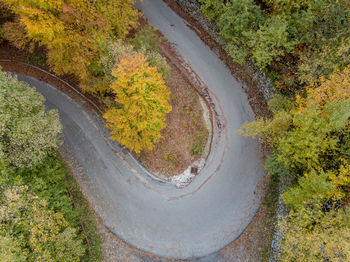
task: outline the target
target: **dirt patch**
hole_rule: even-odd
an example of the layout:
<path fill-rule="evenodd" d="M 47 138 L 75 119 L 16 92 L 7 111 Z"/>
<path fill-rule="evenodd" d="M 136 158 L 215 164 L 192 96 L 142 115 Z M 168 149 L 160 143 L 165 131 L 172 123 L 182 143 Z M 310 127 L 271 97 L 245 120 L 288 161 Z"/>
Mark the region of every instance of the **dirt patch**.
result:
<path fill-rule="evenodd" d="M 203 116 L 203 111 L 198 93 L 185 81 L 178 70 L 172 66 L 168 77 L 166 83 L 171 92 L 170 103 L 172 107 L 172 111 L 166 116 L 166 120 L 167 128 L 162 131 L 163 138 L 157 143 L 152 151 L 145 151 L 136 157 L 152 172 L 159 173 L 168 176 L 179 174 L 189 167 L 191 163 L 198 159 L 201 155 L 208 138 L 208 131 Z"/>

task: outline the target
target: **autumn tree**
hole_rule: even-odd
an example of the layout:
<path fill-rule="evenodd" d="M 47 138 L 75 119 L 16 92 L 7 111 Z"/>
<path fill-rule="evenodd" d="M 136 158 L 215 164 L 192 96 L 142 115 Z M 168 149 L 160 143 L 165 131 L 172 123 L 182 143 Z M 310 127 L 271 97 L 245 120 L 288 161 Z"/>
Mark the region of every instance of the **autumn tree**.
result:
<path fill-rule="evenodd" d="M 1 219 L 0 228 L 0 255 L 1 261 L 15 261 L 11 259 L 18 261 L 54 261 L 65 262 L 78 261 L 85 251 L 82 245 L 82 240 L 77 238 L 77 234 L 76 229 L 69 227 L 62 214 L 55 212 L 47 207 L 47 202 L 31 194 L 27 186 L 22 186 L 18 187 L 14 186 L 4 190 L 0 202 L 0 215 Z"/>
<path fill-rule="evenodd" d="M 325 212 L 323 206 L 319 203 L 312 206 L 303 206 L 297 210 L 291 211 L 289 215 L 281 221 L 280 226 L 284 234 L 284 238 L 281 253 L 281 261 L 285 262 L 294 261 L 308 261 L 313 262 L 324 261 L 341 262 L 350 260 L 350 250 L 349 246 L 350 240 L 350 207 L 343 208 L 332 208 Z"/>
<path fill-rule="evenodd" d="M 32 50 L 37 46 L 41 46 L 47 48 L 47 61 L 56 74 L 73 74 L 81 80 L 85 80 L 89 77 L 96 77 L 100 72 L 99 66 L 93 63 L 98 60 L 103 51 L 101 46 L 110 39 L 115 37 L 123 39 L 128 34 L 129 30 L 137 25 L 138 11 L 132 8 L 136 0 L 114 0 L 110 1 L 102 0 L 93 1 L 83 0 L 76 1 L 52 0 L 42 1 L 20 0 L 4 0 L 17 15 L 16 21 L 7 23 L 3 26 L 6 38 L 19 48 Z"/>
<path fill-rule="evenodd" d="M 24 83 L 17 80 L 18 79 L 0 70 L 0 162 L 4 162 L 12 166 L 21 168 L 28 167 L 32 167 L 42 161 L 59 146 L 60 142 L 59 134 L 61 130 L 61 125 L 59 121 L 58 112 L 55 110 L 45 111 L 44 97 L 33 88 Z"/>
<path fill-rule="evenodd" d="M 297 96 L 296 102 L 291 102 L 281 101 L 276 103 L 273 99 L 270 103 L 270 109 L 275 113 L 272 119 L 261 119 L 251 123 L 247 123 L 243 125 L 242 133 L 249 136 L 254 136 L 259 135 L 261 139 L 270 143 L 274 146 L 278 155 L 278 161 L 283 162 L 285 166 L 291 170 L 297 171 L 301 173 L 321 168 L 326 171 L 327 169 L 341 164 L 339 159 L 344 158 L 348 158 L 347 152 L 349 144 L 350 91 L 349 82 L 349 67 L 340 72 L 335 72 L 329 79 L 321 78 L 319 84 L 312 85 L 307 88 L 307 96 L 304 98 Z M 282 104 L 282 106 L 275 108 L 271 106 L 277 104 Z M 280 100 L 280 95 L 275 98 Z"/>
<path fill-rule="evenodd" d="M 285 204 L 291 209 L 291 213 L 284 219 L 281 225 L 284 231 L 282 252 L 283 250 L 282 261 L 348 261 L 350 255 L 348 245 L 350 237 L 350 228 L 348 200 L 350 188 L 350 77 L 350 68 L 346 68 L 342 71 L 337 71 L 328 78 L 323 77 L 316 83 L 307 87 L 305 96 L 297 96 L 295 101 L 277 95 L 268 105 L 275 115 L 270 119 L 263 119 L 250 123 L 245 124 L 241 133 L 250 136 L 259 135 L 261 140 L 268 142 L 272 145 L 274 152 L 269 158 L 268 169 L 270 173 L 277 172 L 294 178 L 297 182 L 282 195 Z"/>
<path fill-rule="evenodd" d="M 115 94 L 115 101 L 119 104 L 119 108 L 115 107 L 109 109 L 104 116 L 107 122 L 107 127 L 111 129 L 112 138 L 136 153 L 140 153 L 144 149 L 152 149 L 155 142 L 159 141 L 161 137 L 160 131 L 166 127 L 165 120 L 165 115 L 172 110 L 168 102 L 170 95 L 161 74 L 157 72 L 157 68 L 150 66 L 143 55 L 139 54 L 134 55 L 125 57 L 120 60 L 112 74 L 116 79 L 111 86 L 111 88 Z"/>

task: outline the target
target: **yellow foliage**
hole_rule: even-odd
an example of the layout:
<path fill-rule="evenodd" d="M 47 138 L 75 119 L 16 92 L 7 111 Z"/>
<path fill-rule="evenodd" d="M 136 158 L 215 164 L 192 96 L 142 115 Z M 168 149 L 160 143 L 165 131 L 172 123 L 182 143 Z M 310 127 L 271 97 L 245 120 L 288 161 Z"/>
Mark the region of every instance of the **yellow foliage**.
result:
<path fill-rule="evenodd" d="M 338 170 L 335 172 L 330 172 L 330 179 L 334 184 L 337 188 L 343 188 L 349 190 L 350 188 L 350 164 L 345 162 L 345 160 L 344 159 L 344 164 L 340 166 L 339 170 Z M 344 197 L 344 192 L 338 189 L 336 190 L 335 190 L 334 194 L 339 195 L 338 198 Z"/>
<path fill-rule="evenodd" d="M 130 29 L 137 26 L 138 11 L 132 8 L 136 0 L 113 0 L 109 1 L 103 0 L 92 1 L 86 0 L 40 0 L 36 1 L 30 0 L 4 0 L 19 17 L 14 21 L 6 23 L 4 27 L 5 37 L 19 48 L 26 48 L 29 43 L 33 50 L 33 42 L 39 45 L 47 48 L 48 63 L 52 68 L 54 72 L 60 75 L 65 74 L 73 74 L 81 80 L 88 78 L 91 74 L 89 70 L 89 67 L 93 61 L 97 61 L 102 52 L 102 45 L 108 41 L 108 39 L 116 37 L 121 38 L 125 38 Z"/>
<path fill-rule="evenodd" d="M 116 68 L 112 73 L 117 80 L 112 83 L 111 88 L 116 95 L 115 100 L 120 106 L 120 108 L 111 108 L 105 113 L 104 117 L 107 121 L 107 127 L 111 129 L 112 138 L 121 144 L 138 153 L 146 149 L 151 150 L 155 142 L 159 141 L 161 137 L 160 131 L 166 127 L 165 120 L 165 115 L 172 110 L 168 102 L 170 95 L 161 74 L 157 72 L 157 68 L 149 66 L 144 56 L 139 53 L 134 55 L 125 57 L 120 60 Z"/>
<path fill-rule="evenodd" d="M 282 248 L 281 261 L 285 262 L 294 261 L 304 261 L 313 262 L 324 261 L 341 262 L 350 261 L 350 212 L 349 208 L 336 210 L 332 209 L 328 212 L 323 212 L 320 205 L 311 207 L 303 207 L 296 211 L 291 211 L 286 219 L 282 219 L 279 225 L 284 235 L 284 240 Z"/>
<path fill-rule="evenodd" d="M 307 102 L 311 102 L 317 105 L 322 106 L 329 102 L 335 102 L 340 100 L 344 100 L 350 97 L 350 67 L 346 67 L 342 72 L 334 72 L 329 78 L 321 77 L 318 84 L 310 85 L 312 86 L 307 87 L 307 98 L 302 98 L 299 96 L 297 96 L 297 101 L 299 105 L 299 109 L 304 108 Z"/>

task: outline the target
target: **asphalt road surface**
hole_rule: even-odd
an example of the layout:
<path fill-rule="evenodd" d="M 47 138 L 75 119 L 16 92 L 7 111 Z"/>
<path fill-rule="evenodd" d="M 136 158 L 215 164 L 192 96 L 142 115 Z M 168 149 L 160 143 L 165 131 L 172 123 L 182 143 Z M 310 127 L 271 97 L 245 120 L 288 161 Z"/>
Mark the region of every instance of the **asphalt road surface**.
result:
<path fill-rule="evenodd" d="M 187 27 L 185 22 L 160 0 L 145 0 L 137 5 L 153 25 L 157 27 L 176 47 L 178 51 L 191 66 L 208 87 L 211 99 L 214 106 L 214 134 L 212 148 L 205 166 L 197 177 L 187 187 L 179 189 L 171 184 L 155 181 L 129 154 L 124 154 L 117 144 L 108 140 L 109 135 L 102 119 L 85 107 L 83 101 L 74 100 L 54 87 L 27 76 L 19 75 L 19 79 L 28 82 L 44 95 L 47 100 L 47 107 L 59 109 L 65 141 L 83 170 L 83 175 L 78 178 L 83 191 L 108 228 L 123 240 L 137 248 L 161 256 L 176 258 L 189 258 L 206 256 L 224 247 L 239 237 L 255 215 L 260 205 L 259 185 L 264 175 L 259 145 L 254 141 L 234 133 L 246 120 L 253 120 L 253 114 L 246 95 L 242 89 L 242 84 L 232 77 L 229 71 L 213 52 Z"/>

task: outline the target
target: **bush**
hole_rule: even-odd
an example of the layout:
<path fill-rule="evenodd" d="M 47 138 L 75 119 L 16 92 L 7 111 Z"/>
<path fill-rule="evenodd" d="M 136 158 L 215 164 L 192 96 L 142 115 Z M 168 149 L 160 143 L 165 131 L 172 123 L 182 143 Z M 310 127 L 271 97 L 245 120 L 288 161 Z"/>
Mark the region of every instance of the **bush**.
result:
<path fill-rule="evenodd" d="M 151 66 L 156 66 L 158 72 L 162 74 L 165 79 L 170 71 L 170 67 L 165 58 L 160 55 L 158 51 L 152 51 L 153 49 L 158 50 L 160 41 L 158 36 L 154 34 L 153 30 L 149 29 L 144 33 L 135 35 L 142 37 L 140 39 L 134 38 L 133 41 L 124 42 L 120 39 L 115 41 L 110 40 L 102 46 L 103 53 L 99 62 L 94 62 L 95 74 L 81 82 L 83 89 L 92 93 L 102 96 L 110 91 L 110 86 L 115 79 L 116 78 L 112 75 L 112 71 L 121 59 L 126 56 L 132 56 L 137 53 L 140 53 L 144 55 Z M 152 38 L 149 42 L 142 43 L 142 39 L 149 39 L 149 33 Z M 131 45 L 135 43 L 135 47 Z"/>
<path fill-rule="evenodd" d="M 216 21 L 220 16 L 222 14 L 224 5 L 222 0 L 199 0 L 199 1 L 201 5 L 201 10 L 206 17 L 210 20 L 212 20 Z"/>
<path fill-rule="evenodd" d="M 170 70 L 170 67 L 167 62 L 165 58 L 159 54 L 160 50 L 160 45 L 163 39 L 156 34 L 154 28 L 150 26 L 146 26 L 148 27 L 143 28 L 136 33 L 134 37 L 130 42 L 134 48 L 135 51 L 144 55 L 151 66 L 156 66 L 158 71 L 162 74 L 164 79 L 166 79 Z"/>

